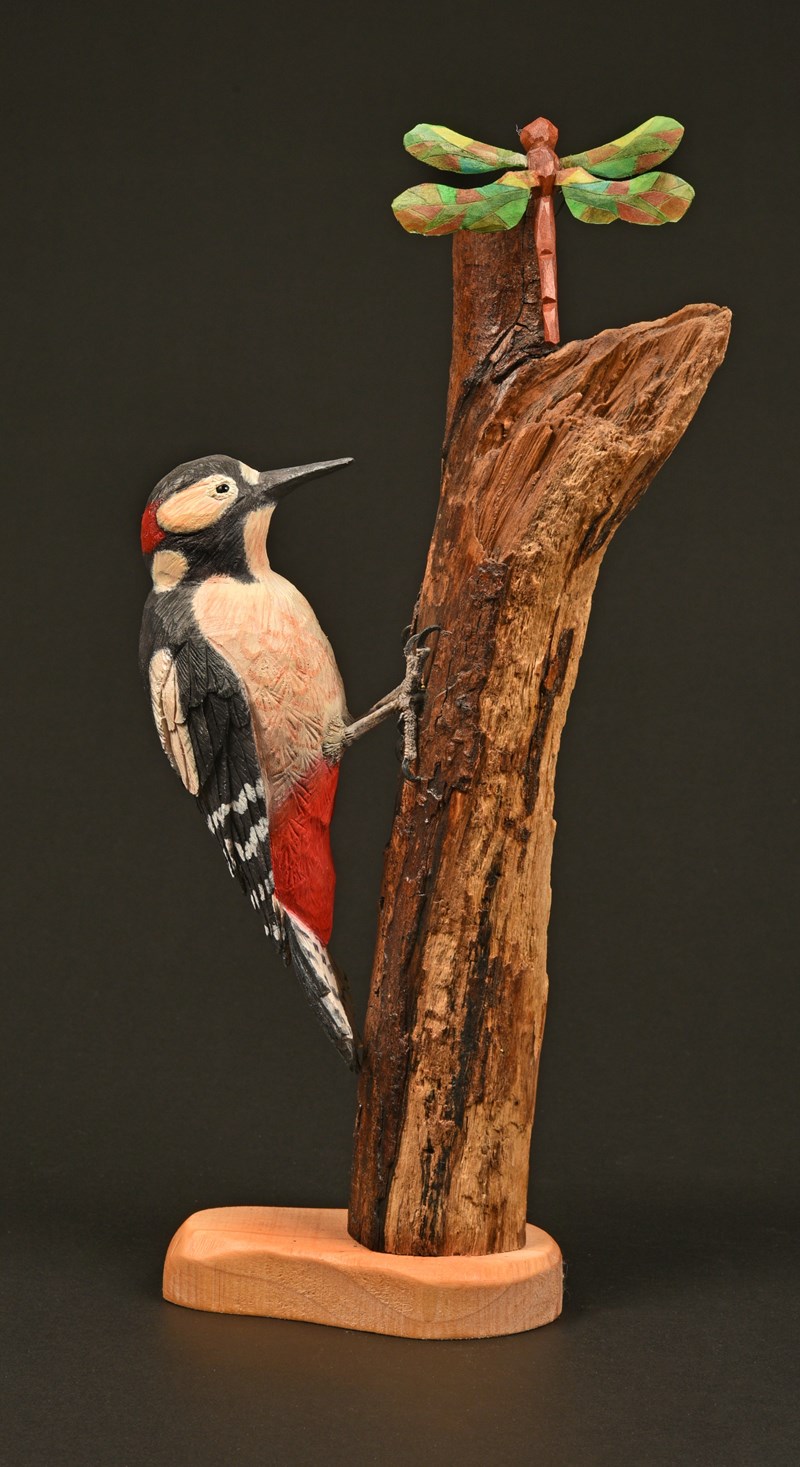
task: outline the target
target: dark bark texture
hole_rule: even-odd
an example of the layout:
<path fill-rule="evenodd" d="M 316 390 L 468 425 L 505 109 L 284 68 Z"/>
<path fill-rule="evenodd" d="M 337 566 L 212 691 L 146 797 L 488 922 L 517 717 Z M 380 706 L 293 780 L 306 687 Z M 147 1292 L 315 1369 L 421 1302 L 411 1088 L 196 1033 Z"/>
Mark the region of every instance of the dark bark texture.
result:
<path fill-rule="evenodd" d="M 401 786 L 385 864 L 359 1092 L 349 1224 L 352 1235 L 371 1249 L 410 1254 L 480 1254 L 517 1249 L 523 1244 L 531 1130 L 547 995 L 546 942 L 549 913 L 555 765 L 600 563 L 611 538 L 685 431 L 727 346 L 730 313 L 712 304 L 690 306 L 663 320 L 616 329 L 548 352 L 543 346 L 531 221 L 505 236 L 454 236 L 454 327 L 440 504 L 414 622 L 443 626 L 430 672 L 420 743 L 420 783 Z"/>

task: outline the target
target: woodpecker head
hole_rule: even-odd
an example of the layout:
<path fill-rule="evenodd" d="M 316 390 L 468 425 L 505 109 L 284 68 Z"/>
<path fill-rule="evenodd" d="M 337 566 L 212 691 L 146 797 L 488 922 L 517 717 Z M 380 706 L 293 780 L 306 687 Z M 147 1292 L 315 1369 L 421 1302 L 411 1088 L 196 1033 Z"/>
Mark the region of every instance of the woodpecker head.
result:
<path fill-rule="evenodd" d="M 301 482 L 328 473 L 353 461 L 345 458 L 260 473 L 228 455 L 216 455 L 183 464 L 164 477 L 151 493 L 141 523 L 141 550 L 149 563 L 156 591 L 169 591 L 185 579 L 198 580 L 213 574 L 225 574 L 251 580 L 266 568 L 266 537 L 275 504 Z"/>

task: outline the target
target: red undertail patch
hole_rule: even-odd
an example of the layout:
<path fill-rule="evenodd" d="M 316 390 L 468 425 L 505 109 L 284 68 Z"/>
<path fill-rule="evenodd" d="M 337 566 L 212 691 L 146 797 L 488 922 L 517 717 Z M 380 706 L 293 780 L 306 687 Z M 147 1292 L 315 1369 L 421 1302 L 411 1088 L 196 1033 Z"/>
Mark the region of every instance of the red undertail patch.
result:
<path fill-rule="evenodd" d="M 296 786 L 280 806 L 271 810 L 270 839 L 275 891 L 280 902 L 307 925 L 326 947 L 332 931 L 335 884 L 335 875 L 329 832 L 340 768 L 323 760 Z"/>

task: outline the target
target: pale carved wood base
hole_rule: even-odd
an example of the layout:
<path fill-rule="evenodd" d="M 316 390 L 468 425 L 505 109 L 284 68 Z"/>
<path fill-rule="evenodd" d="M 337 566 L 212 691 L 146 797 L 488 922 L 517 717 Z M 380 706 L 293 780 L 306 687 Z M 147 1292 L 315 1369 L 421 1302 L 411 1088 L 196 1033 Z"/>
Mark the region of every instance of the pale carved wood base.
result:
<path fill-rule="evenodd" d="M 480 1338 L 523 1332 L 555 1320 L 561 1311 L 563 1266 L 559 1247 L 547 1233 L 528 1224 L 523 1249 L 483 1256 L 411 1257 L 372 1252 L 348 1235 L 346 1210 L 248 1206 L 213 1209 L 195 1213 L 183 1223 L 170 1244 L 164 1267 L 163 1294 L 172 1303 L 199 1310 L 300 1320 L 394 1336 L 425 1339 Z"/>

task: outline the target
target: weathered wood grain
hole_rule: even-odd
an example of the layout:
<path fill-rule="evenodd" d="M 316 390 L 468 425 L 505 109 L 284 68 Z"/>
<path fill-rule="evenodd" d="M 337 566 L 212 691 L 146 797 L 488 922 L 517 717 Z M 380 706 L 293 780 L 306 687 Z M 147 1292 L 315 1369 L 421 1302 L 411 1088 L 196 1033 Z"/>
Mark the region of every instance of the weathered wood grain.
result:
<path fill-rule="evenodd" d="M 420 785 L 402 785 L 385 864 L 359 1096 L 349 1223 L 352 1236 L 371 1249 L 404 1254 L 487 1254 L 523 1246 L 531 1128 L 547 994 L 546 954 L 556 760 L 600 564 L 612 536 L 684 433 L 726 348 L 730 313 L 712 304 L 689 306 L 665 319 L 609 331 L 544 354 L 530 221 L 506 237 L 465 234 L 454 237 L 454 338 L 440 504 L 415 621 L 445 627 L 432 665 L 420 744 Z"/>

